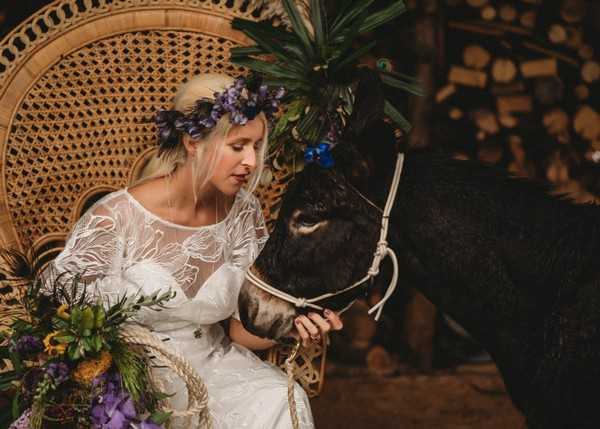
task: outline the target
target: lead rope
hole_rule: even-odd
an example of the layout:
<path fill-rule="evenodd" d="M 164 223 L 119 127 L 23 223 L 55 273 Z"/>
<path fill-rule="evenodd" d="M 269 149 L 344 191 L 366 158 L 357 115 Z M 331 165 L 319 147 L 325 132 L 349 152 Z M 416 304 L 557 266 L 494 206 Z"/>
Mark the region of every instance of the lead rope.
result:
<path fill-rule="evenodd" d="M 404 162 L 404 153 L 399 153 L 396 160 L 395 170 L 387 200 L 382 215 L 382 221 L 379 240 L 377 244 L 372 263 L 365 277 L 346 288 L 338 292 L 324 294 L 310 299 L 295 297 L 279 290 L 265 282 L 250 269 L 246 270 L 246 279 L 255 286 L 271 294 L 300 308 L 307 307 L 323 311 L 323 307 L 315 303 L 340 294 L 355 288 L 366 282 L 375 278 L 379 273 L 380 262 L 389 255 L 393 266 L 392 278 L 381 301 L 368 310 L 368 314 L 376 312 L 374 319 L 378 321 L 384 306 L 395 290 L 398 278 L 398 262 L 397 257 L 392 249 L 388 247 L 387 237 L 389 226 L 389 217 L 393 206 L 400 181 Z M 298 418 L 294 393 L 294 373 L 293 364 L 301 344 L 298 339 L 292 352 L 285 362 L 285 366 L 288 380 L 288 402 L 293 428 L 299 429 Z M 381 211 L 376 205 L 357 191 L 362 198 Z M 354 301 L 342 310 L 347 310 Z"/>
<path fill-rule="evenodd" d="M 295 344 L 290 355 L 285 362 L 285 366 L 287 375 L 288 383 L 288 402 L 289 408 L 293 429 L 299 429 L 299 421 L 297 413 L 296 403 L 294 395 L 294 361 L 299 351 L 302 342 L 298 339 Z"/>
<path fill-rule="evenodd" d="M 363 278 L 346 288 L 335 292 L 326 293 L 316 297 L 310 298 L 296 297 L 277 289 L 264 281 L 250 269 L 246 271 L 246 279 L 255 286 L 265 291 L 274 296 L 290 303 L 299 308 L 312 308 L 321 311 L 325 309 L 316 303 L 349 291 L 360 286 L 366 282 L 375 278 L 379 273 L 379 268 L 382 261 L 385 257 L 389 256 L 392 261 L 393 269 L 393 273 L 392 278 L 381 301 L 371 308 L 367 313 L 371 314 L 376 311 L 374 318 L 377 322 L 380 317 L 383 307 L 386 302 L 393 293 L 397 285 L 398 273 L 398 265 L 397 258 L 392 249 L 388 247 L 387 237 L 389 226 L 389 217 L 393 206 L 400 181 L 403 168 L 404 158 L 404 154 L 399 153 L 396 162 L 395 172 L 392 181 L 385 206 L 383 210 L 379 241 L 377 243 L 373 258 L 372 263 L 367 273 Z M 376 207 L 373 203 L 359 193 L 362 197 L 371 204 Z"/>

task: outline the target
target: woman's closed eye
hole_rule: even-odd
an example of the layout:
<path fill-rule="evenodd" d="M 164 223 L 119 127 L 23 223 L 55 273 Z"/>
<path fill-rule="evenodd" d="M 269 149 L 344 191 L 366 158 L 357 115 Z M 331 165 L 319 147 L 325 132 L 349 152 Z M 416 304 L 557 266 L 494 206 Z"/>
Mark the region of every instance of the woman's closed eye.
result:
<path fill-rule="evenodd" d="M 251 143 L 249 142 L 245 143 L 235 143 L 231 145 L 234 151 L 239 152 L 243 151 L 246 144 L 247 144 Z M 258 151 L 260 146 L 260 142 L 258 142 L 253 145 L 253 149 L 256 151 Z"/>

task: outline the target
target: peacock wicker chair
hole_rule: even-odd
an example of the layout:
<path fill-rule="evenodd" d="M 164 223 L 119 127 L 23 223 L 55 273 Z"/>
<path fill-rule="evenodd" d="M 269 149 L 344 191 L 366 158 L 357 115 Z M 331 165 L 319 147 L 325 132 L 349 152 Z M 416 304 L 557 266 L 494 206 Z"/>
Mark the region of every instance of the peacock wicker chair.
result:
<path fill-rule="evenodd" d="M 71 227 L 90 205 L 106 194 L 128 185 L 138 178 L 155 150 L 155 126 L 149 120 L 156 110 L 167 108 L 179 84 L 197 73 L 222 72 L 235 76 L 245 71 L 229 61 L 231 47 L 248 43 L 244 35 L 231 29 L 230 22 L 234 17 L 262 20 L 272 7 L 267 2 L 243 0 L 56 0 L 25 21 L 0 42 L 0 148 L 2 154 L 0 184 L 0 246 L 35 253 L 37 267 L 45 265 L 61 251 Z M 324 357 L 321 346 L 299 355 L 300 381 L 311 396 L 317 394 L 322 386 Z M 289 169 L 282 169 L 258 191 L 268 222 L 275 215 L 277 203 L 285 189 L 286 178 L 290 177 Z M 15 304 L 20 291 L 18 287 L 5 288 L 0 292 L 0 304 Z M 286 351 L 275 347 L 269 354 L 271 362 L 281 364 Z"/>

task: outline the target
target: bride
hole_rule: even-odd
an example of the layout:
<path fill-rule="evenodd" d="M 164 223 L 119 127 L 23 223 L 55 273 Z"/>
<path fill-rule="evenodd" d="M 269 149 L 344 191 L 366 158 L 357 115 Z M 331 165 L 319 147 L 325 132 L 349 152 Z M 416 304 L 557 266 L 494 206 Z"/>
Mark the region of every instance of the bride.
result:
<path fill-rule="evenodd" d="M 248 333 L 237 318 L 237 297 L 247 269 L 261 250 L 268 236 L 259 203 L 252 193 L 259 179 L 264 162 L 268 135 L 267 120 L 277 108 L 282 93 L 262 87 L 253 92 L 242 79 L 235 80 L 226 75 L 206 74 L 195 77 L 181 87 L 175 97 L 173 110 L 159 112 L 156 118 L 159 134 L 159 155 L 153 162 L 153 172 L 132 187 L 113 192 L 95 203 L 76 224 L 63 251 L 53 262 L 55 272 L 84 272 L 87 279 L 94 280 L 99 293 L 106 299 L 139 292 L 145 294 L 171 289 L 177 294 L 168 304 L 168 309 L 158 312 L 148 311 L 141 313 L 140 320 L 169 346 L 186 357 L 207 385 L 211 418 L 215 428 L 291 428 L 291 422 L 287 402 L 287 379 L 279 369 L 260 360 L 251 350 L 270 348 L 275 343 Z M 314 314 L 298 317 L 292 336 L 301 339 L 305 345 L 342 326 L 339 316 L 327 311 L 325 316 Z M 169 399 L 173 408 L 184 409 L 187 403 L 187 393 L 182 381 L 164 370 L 155 368 L 164 390 L 174 395 Z M 301 428 L 314 428 L 310 405 L 305 393 L 296 383 L 295 396 Z M 173 427 L 197 427 L 198 421 L 173 417 Z M 229 332 L 225 333 L 219 322 L 230 319 Z"/>

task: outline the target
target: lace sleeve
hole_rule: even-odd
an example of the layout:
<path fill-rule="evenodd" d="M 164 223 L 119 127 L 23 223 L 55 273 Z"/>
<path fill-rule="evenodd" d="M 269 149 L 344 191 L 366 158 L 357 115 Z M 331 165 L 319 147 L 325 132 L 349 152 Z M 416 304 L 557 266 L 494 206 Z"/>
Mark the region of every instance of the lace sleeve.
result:
<path fill-rule="evenodd" d="M 104 203 L 111 198 L 107 196 L 92 206 L 77 222 L 71 231 L 63 250 L 42 273 L 45 288 L 49 288 L 60 276 L 61 282 L 67 281 L 75 275 L 81 276 L 81 280 L 97 293 L 101 291 L 103 282 L 116 286 L 118 282 L 114 281 L 116 275 L 120 270 L 121 257 L 123 249 L 123 239 L 114 210 Z"/>
<path fill-rule="evenodd" d="M 242 270 L 246 270 L 254 261 L 263 248 L 268 238 L 268 232 L 258 199 L 253 195 L 244 191 L 243 201 L 240 205 L 236 214 L 228 228 L 228 232 L 230 249 L 226 249 L 230 255 L 229 260 L 232 265 Z"/>
<path fill-rule="evenodd" d="M 96 280 L 104 278 L 118 271 L 119 256 L 122 251 L 122 238 L 118 232 L 117 223 L 110 209 L 98 202 L 83 215 L 74 226 L 70 234 L 63 250 L 52 262 L 42 275 L 46 281 L 54 279 L 59 275 L 80 275 L 85 283 L 90 283 Z"/>
<path fill-rule="evenodd" d="M 241 208 L 240 213 L 236 216 L 231 229 L 231 241 L 232 245 L 231 252 L 231 265 L 243 271 L 247 270 L 262 250 L 268 238 L 268 232 L 259 201 L 254 195 L 248 193 L 244 197 L 244 203 Z M 239 321 L 239 312 L 237 307 L 232 316 Z M 237 292 L 239 293 L 239 288 L 243 282 L 243 277 L 241 277 Z"/>

